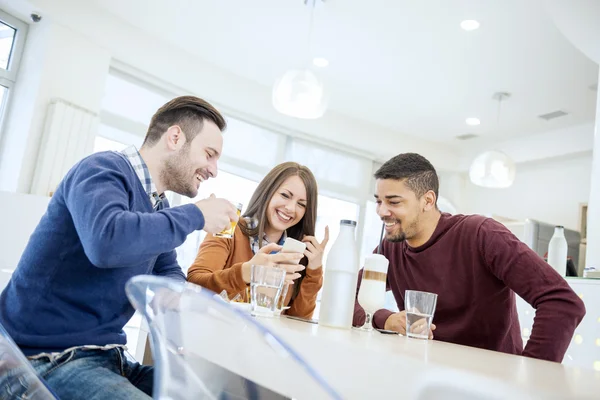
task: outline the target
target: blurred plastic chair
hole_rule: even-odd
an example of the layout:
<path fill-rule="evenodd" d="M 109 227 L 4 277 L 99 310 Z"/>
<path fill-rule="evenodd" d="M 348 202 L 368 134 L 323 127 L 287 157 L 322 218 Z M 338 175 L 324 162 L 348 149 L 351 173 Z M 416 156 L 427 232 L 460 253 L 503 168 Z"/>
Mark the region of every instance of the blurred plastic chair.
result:
<path fill-rule="evenodd" d="M 29 362 L 8 334 L 4 328 L 0 324 L 0 399 L 53 400 L 58 398 L 48 389 Z"/>
<path fill-rule="evenodd" d="M 213 292 L 190 283 L 178 282 L 168 278 L 144 275 L 132 278 L 126 285 L 126 293 L 131 303 L 147 320 L 150 331 L 150 341 L 155 367 L 154 398 L 174 400 L 193 399 L 274 399 L 289 398 L 312 399 L 337 399 L 341 398 L 331 386 L 289 346 L 253 318 L 243 313 L 215 296 Z"/>

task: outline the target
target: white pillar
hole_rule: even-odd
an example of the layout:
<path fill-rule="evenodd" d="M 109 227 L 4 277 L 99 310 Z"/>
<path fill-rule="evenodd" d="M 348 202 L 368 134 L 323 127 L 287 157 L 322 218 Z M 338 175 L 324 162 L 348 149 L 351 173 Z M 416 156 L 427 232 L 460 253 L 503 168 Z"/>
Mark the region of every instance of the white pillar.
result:
<path fill-rule="evenodd" d="M 600 270 L 600 89 L 597 95 L 597 105 L 595 126 L 593 156 L 591 176 L 591 183 L 587 214 L 587 235 L 586 258 L 586 267 L 593 266 Z"/>

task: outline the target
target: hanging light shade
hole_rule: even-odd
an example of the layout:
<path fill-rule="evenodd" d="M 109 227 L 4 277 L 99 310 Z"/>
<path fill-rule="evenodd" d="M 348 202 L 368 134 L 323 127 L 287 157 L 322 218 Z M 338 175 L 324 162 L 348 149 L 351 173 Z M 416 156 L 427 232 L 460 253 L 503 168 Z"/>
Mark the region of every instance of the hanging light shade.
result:
<path fill-rule="evenodd" d="M 323 81 L 318 77 L 316 73 L 308 69 L 299 69 L 297 70 L 289 70 L 283 76 L 278 79 L 273 88 L 272 97 L 273 106 L 279 112 L 286 115 L 298 118 L 307 119 L 316 119 L 322 117 L 326 109 L 328 101 Z"/>
<path fill-rule="evenodd" d="M 469 176 L 472 183 L 476 185 L 488 188 L 508 188 L 513 184 L 516 172 L 516 167 L 514 161 L 504 153 L 497 151 L 486 151 L 475 158 L 470 167 Z"/>
<path fill-rule="evenodd" d="M 442 196 L 439 196 L 437 200 L 437 205 L 438 209 L 442 212 L 445 212 L 453 215 L 458 213 L 454 205 L 449 200 Z"/>

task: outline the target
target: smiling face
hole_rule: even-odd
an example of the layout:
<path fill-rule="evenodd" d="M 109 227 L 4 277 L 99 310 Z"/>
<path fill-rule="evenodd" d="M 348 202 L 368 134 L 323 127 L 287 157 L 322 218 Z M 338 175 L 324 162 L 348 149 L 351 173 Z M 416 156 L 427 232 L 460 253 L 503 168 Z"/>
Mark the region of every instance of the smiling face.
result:
<path fill-rule="evenodd" d="M 287 178 L 277 189 L 271 198 L 267 207 L 266 213 L 268 226 L 266 228 L 271 231 L 282 232 L 295 225 L 304 217 L 307 205 L 307 197 L 306 188 L 301 178 L 297 174 Z"/>
<path fill-rule="evenodd" d="M 416 194 L 406 186 L 403 180 L 383 179 L 379 179 L 376 183 L 376 192 L 375 197 L 377 205 L 376 209 L 379 216 L 385 224 L 385 239 L 392 242 L 399 242 L 405 240 L 409 241 L 417 237 L 422 229 L 420 221 L 423 213 L 424 208 L 427 208 L 427 202 L 424 196 L 417 198 Z"/>
<path fill-rule="evenodd" d="M 216 177 L 218 170 L 217 163 L 221 153 L 223 144 L 223 140 L 221 131 L 216 124 L 211 121 L 205 120 L 199 133 L 193 138 L 191 142 L 185 143 L 185 136 L 180 131 L 178 138 L 184 142 L 177 144 L 178 149 L 165 160 L 162 176 L 164 184 L 167 189 L 191 198 L 197 197 L 199 187 L 202 182 L 212 177 Z M 177 126 L 174 126 L 168 129 L 181 129 Z"/>
<path fill-rule="evenodd" d="M 436 171 L 432 164 L 424 157 L 415 153 L 402 153 L 392 158 L 386 162 L 375 172 L 377 212 L 385 224 L 386 240 L 394 242 L 406 240 L 407 244 L 412 247 L 418 247 L 430 239 L 434 232 L 441 215 L 436 205 L 439 188 L 439 179 Z"/>

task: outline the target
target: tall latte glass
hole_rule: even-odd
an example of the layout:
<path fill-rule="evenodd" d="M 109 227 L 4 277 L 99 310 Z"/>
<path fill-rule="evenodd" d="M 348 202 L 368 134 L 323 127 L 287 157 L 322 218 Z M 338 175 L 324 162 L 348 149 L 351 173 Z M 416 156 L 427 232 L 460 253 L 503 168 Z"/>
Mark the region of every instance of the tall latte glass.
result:
<path fill-rule="evenodd" d="M 358 302 L 366 312 L 366 320 L 364 325 L 357 329 L 365 331 L 369 331 L 373 330 L 372 322 L 373 314 L 378 310 L 384 307 L 385 302 L 386 284 L 387 273 L 389 262 L 382 254 L 371 254 L 365 258 L 362 279 L 360 289 L 358 295 Z"/>

